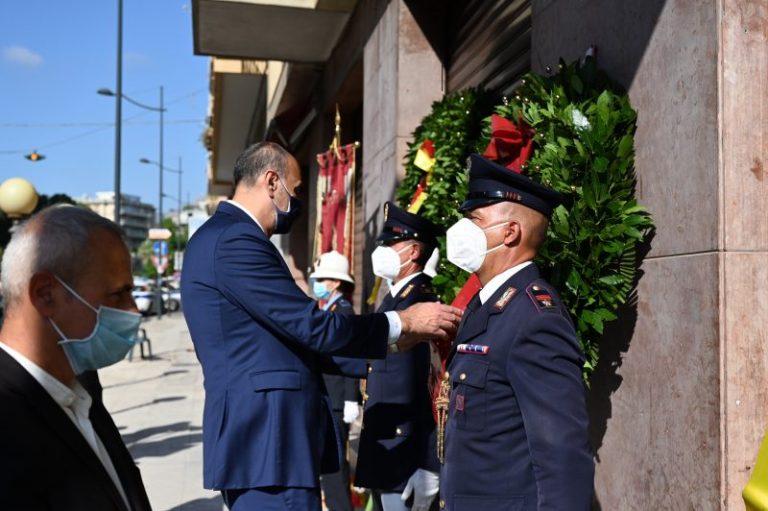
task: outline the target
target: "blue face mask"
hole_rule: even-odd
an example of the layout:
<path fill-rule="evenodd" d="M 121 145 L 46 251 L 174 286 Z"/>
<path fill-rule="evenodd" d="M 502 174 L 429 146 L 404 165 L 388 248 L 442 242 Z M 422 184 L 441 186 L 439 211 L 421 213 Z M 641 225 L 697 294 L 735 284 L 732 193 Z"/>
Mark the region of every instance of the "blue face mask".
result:
<path fill-rule="evenodd" d="M 276 224 L 274 230 L 274 234 L 287 234 L 290 230 L 295 220 L 301 215 L 302 209 L 302 202 L 297 198 L 290 194 L 290 193 L 283 183 L 282 179 L 279 180 L 289 197 L 289 203 L 287 211 L 282 211 L 273 200 L 273 204 L 276 212 Z"/>
<path fill-rule="evenodd" d="M 319 281 L 314 281 L 313 286 L 313 292 L 315 296 L 319 299 L 323 300 L 327 300 L 331 296 L 332 292 L 327 287 L 325 283 L 317 282 Z"/>
<path fill-rule="evenodd" d="M 123 359 L 135 344 L 141 319 L 141 314 L 113 308 L 101 306 L 97 309 L 84 300 L 80 295 L 58 277 L 55 278 L 76 298 L 97 314 L 95 328 L 90 335 L 83 339 L 68 339 L 54 322 L 49 319 L 52 326 L 63 339 L 59 343 L 64 351 L 74 372 L 80 374 L 88 370 L 94 370 L 111 365 Z"/>

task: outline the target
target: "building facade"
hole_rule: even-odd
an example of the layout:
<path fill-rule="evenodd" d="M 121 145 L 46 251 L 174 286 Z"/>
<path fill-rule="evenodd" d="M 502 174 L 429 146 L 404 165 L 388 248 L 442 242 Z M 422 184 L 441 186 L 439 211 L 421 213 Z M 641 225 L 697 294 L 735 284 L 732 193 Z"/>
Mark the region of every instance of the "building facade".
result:
<path fill-rule="evenodd" d="M 155 207 L 150 204 L 143 203 L 138 196 L 122 194 L 120 224 L 126 235 L 130 249 L 134 252 L 147 238 L 149 228 L 153 226 L 155 217 Z M 115 192 L 96 192 L 93 197 L 87 196 L 78 198 L 77 201 L 88 206 L 91 210 L 108 219 L 115 221 Z"/>
<path fill-rule="evenodd" d="M 210 149 L 209 192 L 224 197 L 231 191 L 232 161 L 247 144 L 266 139 L 282 142 L 299 160 L 309 189 L 306 219 L 289 235 L 277 240 L 298 275 L 308 268 L 315 234 L 313 189 L 317 184 L 315 154 L 326 150 L 333 134 L 334 107 L 338 104 L 342 118 L 344 143 L 361 140 L 355 195 L 355 305 L 361 310 L 373 282 L 368 259 L 381 224 L 381 205 L 391 198 L 403 174 L 402 164 L 410 134 L 438 97 L 477 84 L 501 93 L 512 92 L 522 74 L 580 58 L 589 46 L 596 45 L 599 65 L 628 92 L 639 119 L 635 141 L 638 200 L 652 213 L 657 230 L 643 262 L 636 298 L 606 330 L 605 349 L 589 390 L 591 434 L 596 457 L 595 509 L 626 510 L 666 509 L 743 510 L 740 492 L 749 477 L 761 439 L 768 427 L 768 352 L 763 318 L 768 314 L 768 294 L 761 288 L 768 275 L 768 224 L 762 221 L 768 209 L 768 184 L 764 169 L 768 153 L 768 100 L 768 5 L 762 0 L 652 0 L 641 2 L 566 0 L 469 0 L 461 3 L 432 0 L 311 0 L 286 7 L 256 0 L 240 3 L 217 0 L 193 1 L 195 53 L 211 56 L 211 125 L 205 137 Z"/>

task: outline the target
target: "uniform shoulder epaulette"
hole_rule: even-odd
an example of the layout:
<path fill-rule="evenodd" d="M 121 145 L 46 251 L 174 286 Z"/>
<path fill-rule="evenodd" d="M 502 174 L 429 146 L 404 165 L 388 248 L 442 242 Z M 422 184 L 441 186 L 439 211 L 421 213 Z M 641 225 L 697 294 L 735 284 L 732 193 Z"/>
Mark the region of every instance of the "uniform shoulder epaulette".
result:
<path fill-rule="evenodd" d="M 557 310 L 557 306 L 551 291 L 539 283 L 533 283 L 526 288 L 526 292 L 538 311 L 547 310 Z"/>

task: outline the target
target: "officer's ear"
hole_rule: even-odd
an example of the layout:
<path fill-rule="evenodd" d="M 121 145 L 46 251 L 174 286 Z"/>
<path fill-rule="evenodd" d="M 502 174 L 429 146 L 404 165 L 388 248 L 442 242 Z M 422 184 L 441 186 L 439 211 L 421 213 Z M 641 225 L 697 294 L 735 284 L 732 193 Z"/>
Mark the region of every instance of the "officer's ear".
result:
<path fill-rule="evenodd" d="M 410 260 L 417 263 L 420 259 L 422 254 L 422 244 L 418 242 L 414 242 L 411 246 L 410 255 Z"/>
<path fill-rule="evenodd" d="M 520 221 L 513 219 L 508 221 L 507 225 L 504 228 L 504 238 L 503 243 L 507 246 L 515 246 L 521 243 L 522 237 L 522 231 Z"/>

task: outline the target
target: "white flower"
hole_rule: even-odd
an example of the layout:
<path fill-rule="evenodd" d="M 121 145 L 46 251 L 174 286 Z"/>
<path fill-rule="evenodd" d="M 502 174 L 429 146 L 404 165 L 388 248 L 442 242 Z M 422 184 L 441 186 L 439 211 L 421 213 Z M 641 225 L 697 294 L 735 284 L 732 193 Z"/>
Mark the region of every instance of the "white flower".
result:
<path fill-rule="evenodd" d="M 591 125 L 585 115 L 577 109 L 572 109 L 572 120 L 574 125 L 577 130 L 590 129 Z"/>

